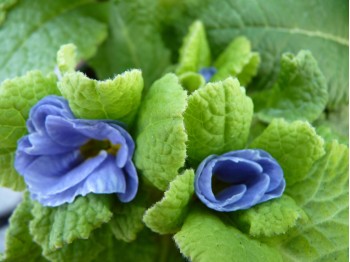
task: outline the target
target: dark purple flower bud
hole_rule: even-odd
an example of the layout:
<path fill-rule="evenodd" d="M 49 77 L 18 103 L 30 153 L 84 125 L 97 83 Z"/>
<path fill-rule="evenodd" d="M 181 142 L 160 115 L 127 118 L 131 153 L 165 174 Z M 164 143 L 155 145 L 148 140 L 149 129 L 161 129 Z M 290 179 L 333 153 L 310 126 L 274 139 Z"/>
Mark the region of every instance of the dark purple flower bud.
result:
<path fill-rule="evenodd" d="M 220 156 L 212 155 L 206 158 L 199 166 L 196 172 L 195 181 L 195 191 L 200 200 L 208 207 L 215 210 L 225 212 L 247 209 L 255 205 L 281 196 L 284 190 L 286 185 L 282 169 L 278 163 L 271 155 L 264 151 L 259 149 L 248 149 L 246 150 L 233 151 Z"/>
<path fill-rule="evenodd" d="M 72 202 L 78 194 L 84 196 L 90 193 L 103 194 L 116 193 L 121 202 L 129 202 L 135 197 L 138 187 L 138 176 L 132 160 L 134 149 L 134 143 L 131 137 L 117 122 L 109 121 L 76 119 L 70 109 L 66 100 L 57 96 L 48 96 L 40 101 L 31 109 L 27 123 L 29 134 L 18 141 L 15 163 L 16 170 L 23 176 L 33 199 L 46 206 L 55 206 Z"/>
<path fill-rule="evenodd" d="M 199 73 L 203 76 L 206 82 L 209 82 L 212 77 L 217 71 L 215 67 L 205 67 L 201 69 L 200 69 Z"/>

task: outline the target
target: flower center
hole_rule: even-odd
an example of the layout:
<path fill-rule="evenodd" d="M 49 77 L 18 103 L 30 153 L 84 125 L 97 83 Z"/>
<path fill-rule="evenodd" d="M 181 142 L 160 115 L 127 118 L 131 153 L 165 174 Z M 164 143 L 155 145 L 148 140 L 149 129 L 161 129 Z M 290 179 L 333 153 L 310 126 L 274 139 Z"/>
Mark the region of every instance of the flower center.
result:
<path fill-rule="evenodd" d="M 223 181 L 218 178 L 216 174 L 215 173 L 212 177 L 212 192 L 216 195 L 225 189 L 232 185 L 232 183 L 226 182 Z"/>
<path fill-rule="evenodd" d="M 108 140 L 98 140 L 92 139 L 87 142 L 87 143 L 80 147 L 80 152 L 84 158 L 90 158 L 94 157 L 99 154 L 100 151 L 103 150 L 107 151 L 107 153 L 112 155 L 116 155 L 119 150 L 121 146 L 120 144 L 113 144 Z"/>

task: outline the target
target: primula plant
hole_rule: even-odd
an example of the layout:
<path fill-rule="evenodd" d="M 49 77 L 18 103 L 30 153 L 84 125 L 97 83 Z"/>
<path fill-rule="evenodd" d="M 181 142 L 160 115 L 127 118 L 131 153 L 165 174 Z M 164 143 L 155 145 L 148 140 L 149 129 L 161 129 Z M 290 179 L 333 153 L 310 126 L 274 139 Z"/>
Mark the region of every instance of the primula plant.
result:
<path fill-rule="evenodd" d="M 23 193 L 23 199 L 11 216 L 6 234 L 6 246 L 0 261 L 173 261 L 209 262 L 214 261 L 348 261 L 348 3 L 337 1 L 304 1 L 284 2 L 273 0 L 267 2 L 226 0 L 163 1 L 141 0 L 124 1 L 60 0 L 55 1 L 1 0 L 0 5 L 0 146 L 0 185 Z"/>

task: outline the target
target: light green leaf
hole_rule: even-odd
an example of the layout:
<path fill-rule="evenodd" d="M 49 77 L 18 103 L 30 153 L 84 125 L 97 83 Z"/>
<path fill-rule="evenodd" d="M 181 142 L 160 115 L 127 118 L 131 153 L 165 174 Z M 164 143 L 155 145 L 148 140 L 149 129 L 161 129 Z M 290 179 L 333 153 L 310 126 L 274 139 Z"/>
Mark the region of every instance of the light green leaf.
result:
<path fill-rule="evenodd" d="M 144 225 L 142 222 L 142 218 L 146 208 L 144 203 L 138 199 L 132 201 L 134 202 L 125 204 L 123 203 L 119 203 L 113 206 L 113 218 L 109 221 L 109 225 L 116 239 L 121 240 L 125 242 L 130 242 L 135 240 L 139 232 L 143 229 Z"/>
<path fill-rule="evenodd" d="M 77 64 L 77 49 L 75 45 L 73 44 L 65 44 L 67 45 L 62 45 L 57 53 L 57 66 L 59 71 L 63 74 L 69 72 L 74 72 Z"/>
<path fill-rule="evenodd" d="M 186 170 L 182 175 L 178 175 L 170 184 L 169 189 L 165 193 L 163 199 L 147 210 L 143 218 L 144 223 L 152 230 L 160 234 L 168 234 L 177 232 L 181 227 L 187 213 L 189 206 L 188 206 L 194 192 L 194 170 Z"/>
<path fill-rule="evenodd" d="M 8 151 L 4 150 L 0 150 L 0 171 L 1 169 L 0 176 L 0 184 L 1 186 L 11 188 L 12 190 L 19 191 L 23 191 L 25 188 L 25 183 L 23 177 L 19 175 L 16 171 L 14 167 L 15 151 L 14 150 Z"/>
<path fill-rule="evenodd" d="M 276 246 L 284 257 L 284 261 L 348 261 L 348 249 L 349 245 L 348 226 L 349 221 L 348 198 L 348 185 L 349 181 L 348 158 L 348 148 L 334 141 L 326 145 L 326 155 L 315 163 L 312 169 L 305 178 L 294 185 L 287 187 L 287 191 L 303 209 L 308 215 L 310 222 L 302 226 L 297 227 L 286 235 L 275 238 L 269 241 Z"/>
<path fill-rule="evenodd" d="M 195 162 L 200 162 L 206 157 L 212 154 L 220 154 L 225 152 L 244 148 L 246 144 L 252 119 L 253 111 L 253 104 L 251 100 L 245 93 L 245 89 L 241 87 L 237 79 L 229 78 L 221 82 L 210 83 L 194 92 L 189 98 L 188 105 L 184 115 L 185 125 L 189 139 L 188 144 L 188 152 L 189 158 Z"/>
<path fill-rule="evenodd" d="M 203 76 L 201 74 L 192 72 L 188 72 L 184 73 L 179 76 L 179 80 L 181 84 L 185 89 L 191 93 L 193 92 L 199 88 L 205 85 L 205 80 Z"/>
<path fill-rule="evenodd" d="M 273 92 L 273 95 L 269 95 L 265 92 L 258 93 L 258 97 L 266 103 L 261 108 L 257 108 L 258 113 L 257 115 L 259 119 L 268 122 L 275 118 L 284 118 L 291 121 L 296 120 L 307 120 L 311 123 L 318 118 L 326 107 L 328 97 L 326 81 L 323 75 L 319 69 L 316 61 L 309 51 L 300 51 L 297 56 L 290 54 L 283 54 L 281 61 L 281 69 L 277 83 L 269 93 Z"/>
<path fill-rule="evenodd" d="M 91 57 L 96 51 L 97 46 L 105 39 L 107 35 L 106 26 L 92 18 L 83 15 L 78 12 L 79 7 L 83 6 L 92 2 L 91 0 L 81 0 L 75 1 L 65 0 L 48 2 L 44 0 L 36 1 L 21 1 L 8 13 L 8 17 L 0 30 L 0 40 L 2 38 L 0 58 L 0 81 L 10 77 L 21 75 L 30 70 L 37 69 L 41 70 L 46 73 L 50 72 L 54 69 L 56 62 L 56 52 L 62 44 L 69 43 L 74 43 L 79 49 L 78 59 L 86 59 Z"/>
<path fill-rule="evenodd" d="M 245 86 L 249 83 L 253 76 L 257 75 L 258 67 L 260 62 L 260 58 L 259 54 L 251 51 L 251 46 L 250 42 L 247 38 L 243 37 L 238 37 L 233 40 L 220 55 L 217 59 L 214 64 L 215 68 L 218 70 L 216 74 L 211 79 L 212 82 L 216 81 L 223 80 L 231 76 L 233 77 L 237 77 L 242 85 Z"/>
<path fill-rule="evenodd" d="M 140 70 L 132 70 L 116 76 L 113 80 L 98 81 L 91 79 L 79 72 L 67 73 L 65 74 L 59 84 L 59 88 L 63 96 L 67 99 L 72 110 L 76 117 L 88 119 L 107 119 L 118 120 L 130 124 L 132 121 L 136 113 L 141 100 L 141 96 L 143 88 L 143 78 Z"/>
<path fill-rule="evenodd" d="M 170 63 L 170 53 L 163 43 L 160 33 L 160 29 L 159 18 L 161 14 L 158 8 L 158 2 L 151 0 L 135 0 L 133 1 L 116 1 L 109 7 L 109 27 L 110 33 L 109 37 L 100 47 L 97 54 L 91 62 L 99 77 L 103 79 L 113 77 L 116 73 L 121 73 L 132 68 L 138 68 L 142 70 L 145 81 L 146 88 L 149 88 L 152 82 L 162 75 L 163 71 Z"/>
<path fill-rule="evenodd" d="M 13 167 L 14 155 L 17 145 L 17 140 L 26 134 L 26 121 L 28 117 L 30 109 L 42 98 L 50 94 L 58 94 L 59 92 L 56 86 L 56 79 L 54 75 L 45 76 L 41 73 L 37 71 L 32 71 L 23 76 L 4 81 L 0 86 L 0 142 L 1 146 L 0 155 L 0 184 L 18 191 L 25 190 L 23 179 L 19 176 L 17 174 Z"/>
<path fill-rule="evenodd" d="M 39 245 L 34 242 L 29 232 L 29 223 L 32 218 L 31 210 L 32 208 L 32 204 L 29 198 L 28 194 L 25 194 L 22 203 L 18 206 L 13 214 L 10 219 L 10 225 L 6 233 L 6 244 L 5 257 L 4 261 L 8 262 L 12 261 L 15 262 L 19 261 L 38 262 L 48 261 L 41 256 L 42 251 Z"/>
<path fill-rule="evenodd" d="M 181 230 L 174 237 L 176 243 L 180 249 L 181 253 L 193 262 L 208 262 L 215 261 L 226 262 L 233 261 L 237 262 L 258 261 L 269 261 L 273 262 L 278 261 L 282 261 L 281 256 L 273 249 L 255 240 L 249 238 L 234 227 L 229 226 L 224 223 L 216 216 L 210 213 L 202 211 L 193 211 L 188 216 Z"/>
<path fill-rule="evenodd" d="M 294 227 L 298 224 L 307 222 L 307 216 L 303 210 L 296 204 L 294 200 L 285 194 L 281 198 L 275 199 L 258 205 L 251 208 L 247 210 L 241 211 L 237 214 L 235 212 L 231 215 L 237 217 L 238 222 L 244 229 L 244 231 L 248 232 L 251 236 L 258 237 L 262 237 L 266 236 L 268 237 L 281 234 L 285 234 L 289 229 Z"/>
<path fill-rule="evenodd" d="M 58 207 L 45 207 L 36 202 L 32 211 L 34 219 L 30 222 L 30 231 L 34 239 L 43 249 L 44 256 L 50 257 L 50 254 L 63 247 L 68 244 L 70 244 L 77 239 L 85 239 L 89 238 L 91 231 L 109 221 L 112 217 L 112 213 L 110 210 L 110 200 L 109 196 L 90 194 L 85 197 L 78 197 L 72 204 L 65 204 Z"/>
<path fill-rule="evenodd" d="M 187 72 L 193 72 L 197 73 L 201 68 L 210 66 L 211 61 L 210 50 L 208 44 L 204 27 L 201 21 L 196 21 L 189 27 L 189 31 L 183 40 L 183 42 L 179 52 L 179 63 L 178 67 L 176 71 L 177 75 L 180 75 Z"/>
<path fill-rule="evenodd" d="M 154 83 L 145 97 L 141 106 L 137 124 L 136 149 L 134 158 L 137 168 L 142 171 L 142 175 L 155 186 L 159 189 L 164 190 L 168 187 L 169 182 L 173 180 L 177 175 L 180 168 L 184 166 L 186 155 L 186 145 L 187 137 L 184 126 L 183 119 L 183 113 L 187 105 L 187 97 L 186 93 L 178 82 L 177 76 L 171 74 L 167 74 L 159 80 Z"/>
<path fill-rule="evenodd" d="M 224 0 L 220 1 L 210 0 L 195 0 L 193 1 L 173 1 L 173 7 L 168 9 L 177 11 L 178 6 L 186 5 L 186 8 L 181 7 L 184 11 L 181 17 L 177 16 L 172 24 L 178 28 L 178 32 L 183 32 L 193 20 L 199 19 L 204 23 L 213 56 L 218 56 L 227 45 L 236 37 L 243 35 L 250 39 L 253 49 L 261 54 L 261 64 L 258 76 L 251 86 L 253 88 L 263 88 L 271 86 L 275 81 L 279 72 L 278 65 L 281 54 L 288 51 L 295 53 L 302 49 L 310 50 L 318 62 L 321 70 L 325 75 L 330 96 L 328 106 L 337 107 L 348 102 L 348 96 L 349 82 L 348 78 L 349 66 L 348 60 L 349 54 L 349 28 L 347 22 L 349 18 L 348 9 L 349 5 L 348 1 L 340 1 L 297 0 L 292 2 L 275 0 L 266 1 L 242 0 Z"/>
<path fill-rule="evenodd" d="M 281 119 L 275 119 L 271 123 L 260 136 L 255 139 L 250 146 L 250 148 L 257 148 L 265 150 L 275 158 L 281 166 L 284 172 L 284 176 L 288 187 L 305 178 L 316 160 L 317 160 L 325 153 L 323 148 L 324 140 L 316 134 L 315 130 L 308 122 L 296 121 L 289 123 Z"/>

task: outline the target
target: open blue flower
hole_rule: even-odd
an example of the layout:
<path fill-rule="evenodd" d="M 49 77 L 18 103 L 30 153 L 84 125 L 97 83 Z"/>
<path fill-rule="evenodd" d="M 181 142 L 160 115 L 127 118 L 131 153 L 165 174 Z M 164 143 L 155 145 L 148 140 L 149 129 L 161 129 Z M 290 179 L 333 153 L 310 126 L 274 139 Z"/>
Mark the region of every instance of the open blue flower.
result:
<path fill-rule="evenodd" d="M 208 157 L 201 163 L 196 172 L 195 181 L 195 190 L 197 195 L 202 202 L 210 208 L 219 211 L 227 212 L 246 209 L 258 204 L 274 198 L 281 197 L 286 185 L 282 169 L 278 163 L 271 155 L 264 151 L 259 149 L 248 149 L 246 150 L 233 151 L 220 156 L 212 155 Z"/>
<path fill-rule="evenodd" d="M 138 176 L 132 160 L 134 149 L 134 143 L 131 137 L 117 122 L 109 121 L 76 119 L 70 109 L 66 100 L 57 96 L 48 96 L 40 101 L 31 109 L 27 123 L 29 134 L 18 141 L 15 163 L 15 168 L 23 177 L 31 194 L 32 198 L 47 206 L 55 206 L 72 202 L 78 194 L 84 196 L 90 193 L 104 194 L 109 193 L 116 193 L 121 202 L 129 202 L 135 197 L 138 187 Z"/>

